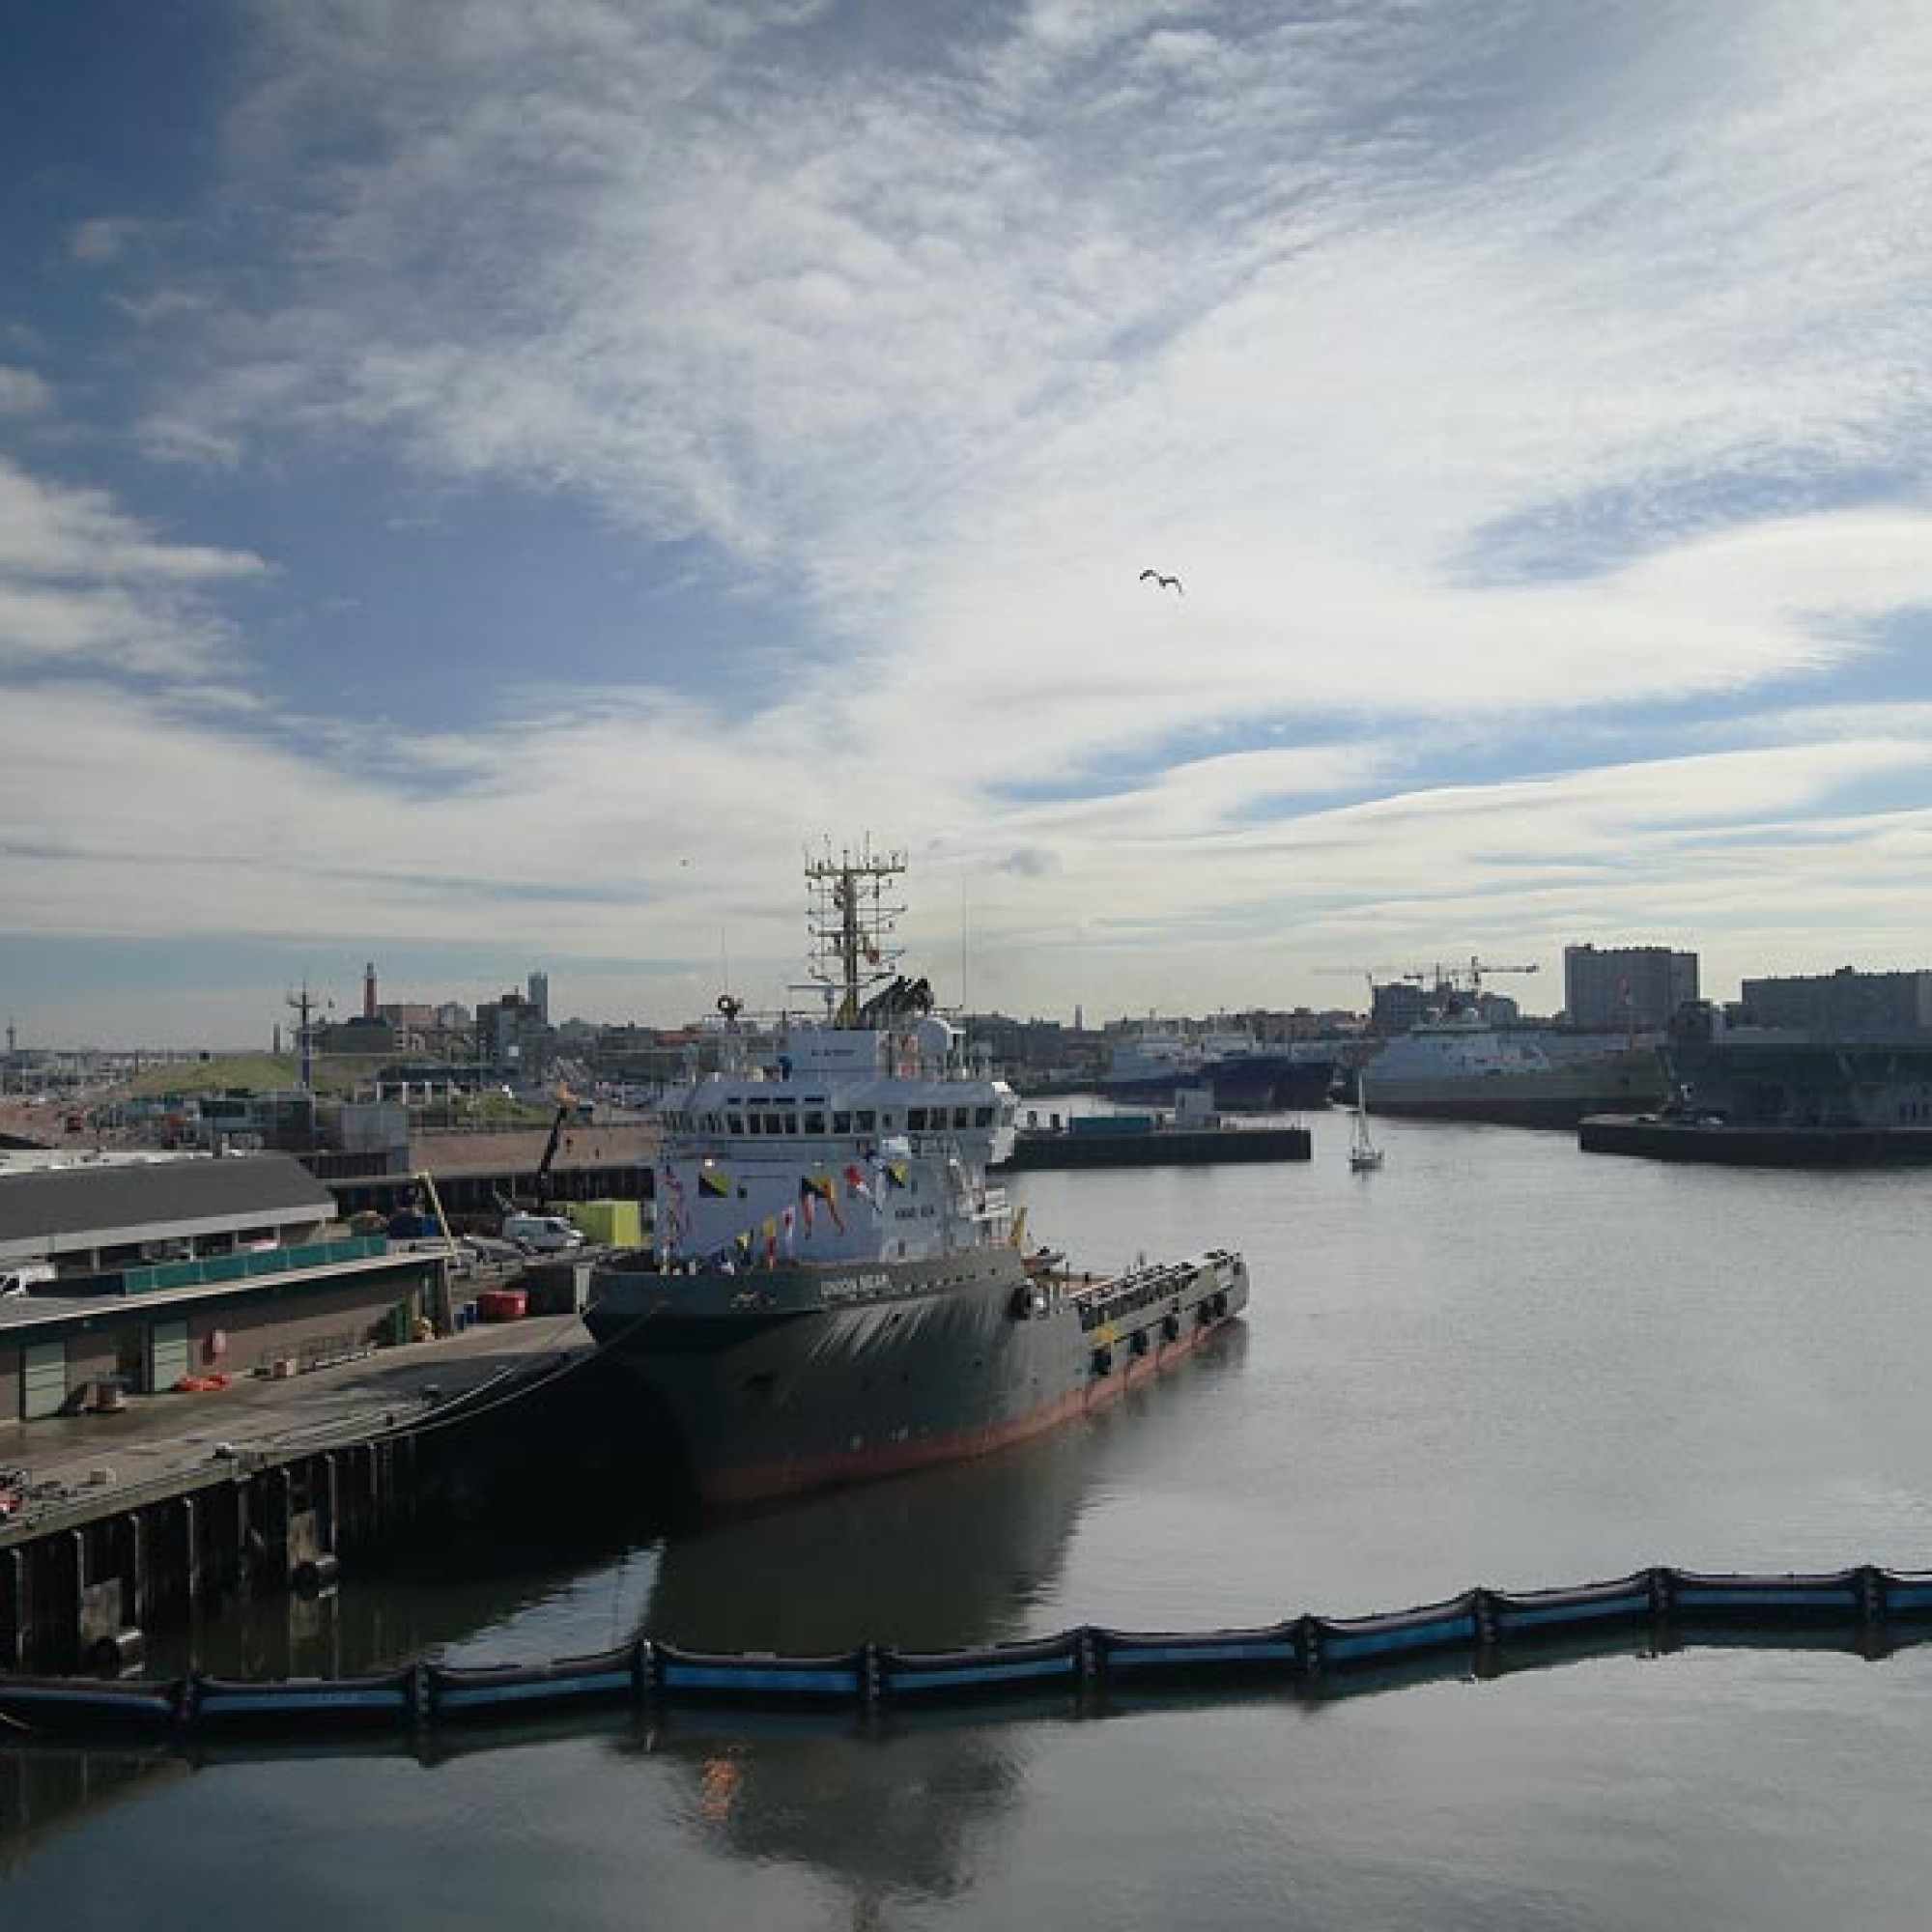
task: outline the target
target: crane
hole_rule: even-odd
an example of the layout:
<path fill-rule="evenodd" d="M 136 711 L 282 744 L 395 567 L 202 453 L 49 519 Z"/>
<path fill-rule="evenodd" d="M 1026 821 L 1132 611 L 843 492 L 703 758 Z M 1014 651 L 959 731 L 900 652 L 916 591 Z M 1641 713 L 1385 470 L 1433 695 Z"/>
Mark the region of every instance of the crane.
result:
<path fill-rule="evenodd" d="M 1484 974 L 1534 974 L 1540 970 L 1538 963 L 1506 966 L 1491 964 L 1472 954 L 1465 968 L 1461 969 L 1472 992 L 1480 992 Z"/>
<path fill-rule="evenodd" d="M 537 1167 L 535 1179 L 536 1213 L 541 1216 L 549 1211 L 549 1176 L 557 1151 L 566 1122 L 576 1111 L 578 1103 L 575 1095 L 568 1086 L 559 1081 L 554 1092 L 558 1105 L 551 1126 L 548 1140 Z"/>

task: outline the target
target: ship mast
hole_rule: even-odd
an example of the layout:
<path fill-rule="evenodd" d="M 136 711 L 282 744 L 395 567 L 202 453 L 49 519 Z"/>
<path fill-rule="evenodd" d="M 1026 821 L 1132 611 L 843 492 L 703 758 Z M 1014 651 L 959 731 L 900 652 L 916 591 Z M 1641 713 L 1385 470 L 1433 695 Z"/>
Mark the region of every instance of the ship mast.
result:
<path fill-rule="evenodd" d="M 875 852 L 868 840 L 856 851 L 842 848 L 835 857 L 828 843 L 822 856 L 807 858 L 806 874 L 810 895 L 810 972 L 825 991 L 836 1028 L 847 1029 L 858 1026 L 865 991 L 889 974 L 901 953 L 893 941 L 894 923 L 905 908 L 888 898 L 888 891 L 907 868 L 904 851 Z"/>

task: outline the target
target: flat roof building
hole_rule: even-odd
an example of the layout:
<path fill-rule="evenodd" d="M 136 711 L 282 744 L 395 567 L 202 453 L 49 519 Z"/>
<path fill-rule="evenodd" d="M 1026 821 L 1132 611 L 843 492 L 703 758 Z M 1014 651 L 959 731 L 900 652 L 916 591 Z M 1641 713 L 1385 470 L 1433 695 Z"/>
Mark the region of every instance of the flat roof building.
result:
<path fill-rule="evenodd" d="M 1696 953 L 1655 945 L 1605 948 L 1586 943 L 1564 948 L 1565 1011 L 1569 1025 L 1581 1030 L 1661 1030 L 1680 1006 L 1698 999 L 1699 961 Z"/>
<path fill-rule="evenodd" d="M 447 1313 L 445 1261 L 438 1254 L 392 1248 L 384 1236 L 347 1236 L 331 1193 L 291 1155 L 24 1151 L 0 1154 L 0 1272 L 18 1285 L 0 1298 L 0 1429 L 99 1403 L 102 1388 L 142 1395 L 193 1387 L 235 1374 L 291 1374 L 413 1336 L 419 1321 Z"/>
<path fill-rule="evenodd" d="M 1845 966 L 1829 975 L 1746 979 L 1741 985 L 1742 1004 L 1758 1026 L 1828 1033 L 1910 1032 L 1932 1028 L 1932 970 L 1867 972 Z"/>

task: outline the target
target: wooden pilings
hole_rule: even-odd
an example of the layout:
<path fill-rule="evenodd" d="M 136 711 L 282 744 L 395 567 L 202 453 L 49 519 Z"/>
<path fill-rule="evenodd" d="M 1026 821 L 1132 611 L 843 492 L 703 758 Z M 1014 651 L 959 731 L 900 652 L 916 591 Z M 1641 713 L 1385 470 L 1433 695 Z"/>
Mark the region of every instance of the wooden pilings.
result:
<path fill-rule="evenodd" d="M 107 1506 L 81 1523 L 30 1534 L 0 1548 L 0 1673 L 90 1671 L 112 1676 L 139 1666 L 147 1632 L 177 1624 L 253 1589 L 324 1591 L 336 1581 L 345 1553 L 397 1528 L 410 1512 L 413 1457 L 386 1437 L 252 1469 L 237 1468 L 175 1494 L 149 1498 L 120 1510 Z"/>

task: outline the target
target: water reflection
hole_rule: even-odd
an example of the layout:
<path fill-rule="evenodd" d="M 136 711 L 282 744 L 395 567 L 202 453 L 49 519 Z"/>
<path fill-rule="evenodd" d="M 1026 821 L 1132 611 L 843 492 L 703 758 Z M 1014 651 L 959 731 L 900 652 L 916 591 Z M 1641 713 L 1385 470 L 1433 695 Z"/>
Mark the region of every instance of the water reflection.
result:
<path fill-rule="evenodd" d="M 644 1626 L 659 1640 L 725 1650 L 836 1651 L 875 1636 L 911 1650 L 987 1645 L 1033 1633 L 1035 1606 L 1058 1594 L 1060 1572 L 1094 1466 L 1093 1435 L 1075 1430 L 985 1460 L 733 1522 L 665 1546 Z M 878 1923 L 895 1898 L 947 1898 L 964 1891 L 1022 1797 L 1029 1752 L 1026 1730 L 980 1711 L 971 1716 L 925 1712 L 907 1718 L 704 1718 L 674 1712 L 642 1746 L 688 1773 L 692 1828 L 736 1857 L 809 1865 L 850 1896 L 854 1924 Z"/>
<path fill-rule="evenodd" d="M 840 1650 L 871 1637 L 911 1649 L 978 1646 L 1031 1633 L 1037 1606 L 1052 1597 L 1106 1430 L 1063 1432 L 979 1462 L 665 1536 L 644 1548 L 533 1573 L 469 1575 L 438 1559 L 318 1599 L 267 1598 L 234 1603 L 156 1644 L 154 1675 L 198 1669 L 252 1677 L 357 1674 L 421 1654 L 479 1662 L 546 1658 L 620 1643 L 637 1634 L 708 1650 Z M 641 1721 L 609 1720 L 603 1749 L 668 1760 L 689 1775 L 688 1829 L 755 1858 L 806 1862 L 868 1896 L 888 1886 L 945 1895 L 970 1881 L 973 1844 L 1018 1794 L 1024 1751 L 1011 1729 L 924 1717 L 903 1727 L 882 1719 L 677 1713 Z M 184 1776 L 183 1760 L 30 1748 L 5 1753 L 10 1783 L 0 1787 L 0 1839 L 21 1860 L 49 1833 L 156 1776 Z M 494 1560 L 515 1563 L 516 1524 L 500 1524 Z M 467 1742 L 459 1735 L 431 1745 L 429 1763 L 463 1755 Z M 391 1756 L 408 1747 L 392 1739 L 370 1747 Z"/>
<path fill-rule="evenodd" d="M 1093 1439 L 1078 1430 L 1057 1434 L 982 1460 L 815 1499 L 666 1540 L 643 1626 L 659 1641 L 718 1650 L 832 1651 L 873 1639 L 914 1649 L 984 1644 L 1031 1633 L 1027 1614 L 1053 1593 L 1094 1465 Z"/>

